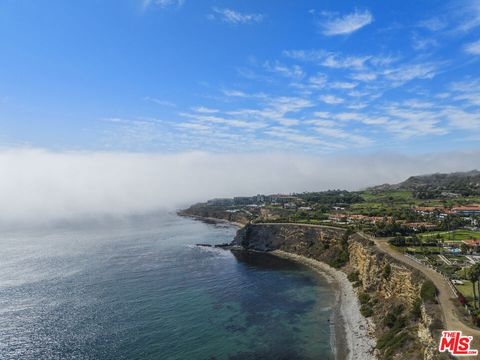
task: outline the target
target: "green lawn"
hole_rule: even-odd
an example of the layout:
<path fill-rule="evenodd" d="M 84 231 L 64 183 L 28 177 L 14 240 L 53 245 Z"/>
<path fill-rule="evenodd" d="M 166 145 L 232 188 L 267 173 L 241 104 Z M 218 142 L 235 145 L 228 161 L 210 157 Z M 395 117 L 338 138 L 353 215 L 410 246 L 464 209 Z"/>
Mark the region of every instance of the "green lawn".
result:
<path fill-rule="evenodd" d="M 470 305 L 473 306 L 473 291 L 471 282 L 465 280 L 463 285 L 455 285 L 456 289 L 462 294 Z M 478 287 L 477 289 L 477 298 L 478 296 Z M 477 301 L 478 303 L 478 298 Z"/>
<path fill-rule="evenodd" d="M 408 191 L 395 191 L 379 193 L 374 193 L 366 191 L 360 195 L 368 202 L 385 202 L 390 201 L 399 202 L 412 201 L 413 199 L 412 193 Z"/>
<path fill-rule="evenodd" d="M 449 232 L 444 231 L 424 233 L 418 235 L 422 240 L 436 239 L 439 234 L 440 238 L 447 241 L 460 241 L 472 239 L 480 239 L 480 232 L 476 232 L 468 230 L 462 230 L 456 230 Z"/>
<path fill-rule="evenodd" d="M 412 252 L 416 254 L 422 254 L 432 252 L 441 252 L 442 248 L 440 247 L 421 246 L 418 246 L 414 247 L 407 247 L 403 248 L 406 249 L 403 251 L 407 251 Z"/>

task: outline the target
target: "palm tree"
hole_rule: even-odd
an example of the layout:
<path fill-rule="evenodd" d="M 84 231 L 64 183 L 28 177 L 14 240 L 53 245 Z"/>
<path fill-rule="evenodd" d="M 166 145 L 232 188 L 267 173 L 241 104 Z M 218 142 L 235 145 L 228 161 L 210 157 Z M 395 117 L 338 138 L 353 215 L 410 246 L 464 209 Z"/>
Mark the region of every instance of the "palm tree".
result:
<path fill-rule="evenodd" d="M 478 293 L 479 295 L 478 302 L 478 306 L 480 309 L 480 263 L 475 263 L 477 264 L 473 265 L 474 272 L 477 276 L 477 282 L 479 289 Z"/>
<path fill-rule="evenodd" d="M 475 285 L 478 280 L 478 275 L 480 274 L 476 273 L 476 271 L 475 266 L 471 266 L 473 267 L 470 267 L 467 273 L 467 279 L 472 283 L 473 295 L 473 303 L 475 310 L 477 307 L 476 288 L 476 286 Z"/>

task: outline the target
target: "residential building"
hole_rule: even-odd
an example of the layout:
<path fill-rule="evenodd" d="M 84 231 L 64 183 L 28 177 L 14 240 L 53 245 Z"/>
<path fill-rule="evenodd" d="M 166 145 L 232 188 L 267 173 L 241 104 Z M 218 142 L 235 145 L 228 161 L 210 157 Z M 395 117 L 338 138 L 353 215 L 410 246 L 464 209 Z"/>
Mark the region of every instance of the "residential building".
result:
<path fill-rule="evenodd" d="M 208 207 L 209 206 L 230 206 L 234 205 L 234 200 L 230 198 L 217 198 L 209 200 L 207 202 Z"/>

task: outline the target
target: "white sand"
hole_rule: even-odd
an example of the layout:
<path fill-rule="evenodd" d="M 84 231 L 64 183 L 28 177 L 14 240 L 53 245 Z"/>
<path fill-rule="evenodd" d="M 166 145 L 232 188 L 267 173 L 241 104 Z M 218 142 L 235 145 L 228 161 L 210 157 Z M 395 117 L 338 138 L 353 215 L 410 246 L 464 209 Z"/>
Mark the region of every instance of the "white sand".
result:
<path fill-rule="evenodd" d="M 374 348 L 376 343 L 374 337 L 370 334 L 373 334 L 373 324 L 360 314 L 360 305 L 355 291 L 347 277 L 346 274 L 322 262 L 302 256 L 277 250 L 271 253 L 286 258 L 298 261 L 311 267 L 319 272 L 330 282 L 338 284 L 338 289 L 337 298 L 340 303 L 340 310 L 345 332 L 345 340 L 348 351 L 347 359 L 352 360 L 362 360 L 375 359 L 374 352 Z M 337 347 L 342 345 L 337 342 Z"/>

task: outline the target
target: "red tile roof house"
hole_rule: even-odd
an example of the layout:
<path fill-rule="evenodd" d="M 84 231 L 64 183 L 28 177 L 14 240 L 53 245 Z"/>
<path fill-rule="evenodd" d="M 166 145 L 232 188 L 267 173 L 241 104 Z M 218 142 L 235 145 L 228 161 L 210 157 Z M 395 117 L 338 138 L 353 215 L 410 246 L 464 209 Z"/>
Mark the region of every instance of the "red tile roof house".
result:
<path fill-rule="evenodd" d="M 345 214 L 332 214 L 329 216 L 329 220 L 340 222 L 341 221 L 347 220 L 347 215 Z"/>
<path fill-rule="evenodd" d="M 436 227 L 436 225 L 431 223 L 423 222 L 417 222 L 415 223 L 408 223 L 402 224 L 406 227 L 413 228 L 411 229 L 418 230 L 424 228 L 431 229 Z"/>
<path fill-rule="evenodd" d="M 470 247 L 475 247 L 480 246 L 480 240 L 470 239 L 472 240 L 465 240 L 461 242 L 463 243 Z"/>
<path fill-rule="evenodd" d="M 416 207 L 414 208 L 415 212 L 420 214 L 423 215 L 429 215 L 434 213 L 438 213 L 440 218 L 442 218 L 449 214 L 450 214 L 454 213 L 452 211 L 442 206 L 433 206 L 429 207 Z"/>

